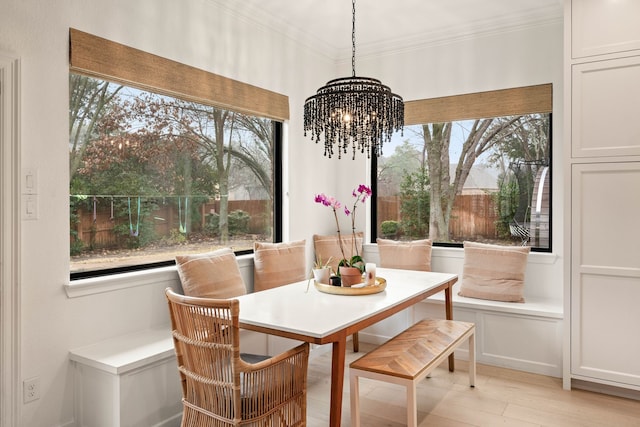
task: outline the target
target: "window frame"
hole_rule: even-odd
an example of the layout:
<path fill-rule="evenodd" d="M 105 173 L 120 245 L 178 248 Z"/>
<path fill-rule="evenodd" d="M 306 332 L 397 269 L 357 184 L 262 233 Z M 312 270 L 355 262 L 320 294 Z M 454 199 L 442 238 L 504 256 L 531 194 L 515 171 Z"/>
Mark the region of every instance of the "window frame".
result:
<path fill-rule="evenodd" d="M 483 118 L 541 113 L 549 113 L 549 136 L 551 145 L 553 140 L 553 84 L 544 84 L 449 96 L 408 101 L 405 102 L 405 126 L 479 119 Z M 378 160 L 376 156 L 371 156 L 371 177 L 372 201 L 370 205 L 370 229 L 371 243 L 375 243 L 378 237 L 377 233 L 378 215 L 377 208 L 378 184 L 377 180 L 378 166 Z M 551 202 L 553 198 L 553 185 L 549 189 L 549 248 L 530 247 L 532 252 L 551 253 L 553 249 L 553 206 Z M 459 243 L 439 242 L 433 242 L 433 246 L 452 248 L 462 248 L 463 244 Z M 549 179 L 553 184 L 553 151 L 551 148 L 549 156 Z"/>
<path fill-rule="evenodd" d="M 143 90 L 246 114 L 264 117 L 272 120 L 274 125 L 273 199 L 273 242 L 281 242 L 283 233 L 283 181 L 283 122 L 289 119 L 289 100 L 287 96 L 202 70 L 74 29 L 69 28 L 69 72 L 88 76 L 124 85 Z M 161 268 L 175 265 L 175 259 L 157 262 L 93 270 L 70 272 L 70 280 L 74 281 Z M 236 255 L 252 254 L 254 250 L 239 250 Z"/>

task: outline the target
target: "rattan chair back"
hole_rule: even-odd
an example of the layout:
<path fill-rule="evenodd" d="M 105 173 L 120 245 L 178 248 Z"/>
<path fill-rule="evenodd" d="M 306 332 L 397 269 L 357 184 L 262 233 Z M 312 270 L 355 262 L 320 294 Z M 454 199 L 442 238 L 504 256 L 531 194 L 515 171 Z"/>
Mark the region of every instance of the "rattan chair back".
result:
<path fill-rule="evenodd" d="M 169 288 L 165 291 L 169 306 L 174 343 L 183 392 L 183 412 L 182 427 L 271 426 L 306 426 L 306 388 L 309 345 L 305 343 L 279 355 L 254 364 L 243 361 L 240 356 L 239 329 L 239 301 L 235 299 L 216 299 L 189 297 L 178 294 Z"/>

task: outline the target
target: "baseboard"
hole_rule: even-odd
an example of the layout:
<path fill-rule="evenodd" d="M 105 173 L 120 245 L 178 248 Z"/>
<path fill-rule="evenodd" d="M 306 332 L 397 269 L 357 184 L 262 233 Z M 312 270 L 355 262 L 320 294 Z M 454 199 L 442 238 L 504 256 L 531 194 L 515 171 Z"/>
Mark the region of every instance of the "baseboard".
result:
<path fill-rule="evenodd" d="M 577 379 L 571 379 L 571 387 L 577 389 L 609 395 L 640 401 L 640 390 L 629 389 L 595 382 Z"/>

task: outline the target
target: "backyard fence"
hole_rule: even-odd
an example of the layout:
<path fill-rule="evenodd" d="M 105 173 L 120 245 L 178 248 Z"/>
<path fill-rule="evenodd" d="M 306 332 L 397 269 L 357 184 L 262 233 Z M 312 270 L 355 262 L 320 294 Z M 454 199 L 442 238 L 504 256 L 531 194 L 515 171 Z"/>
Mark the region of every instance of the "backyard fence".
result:
<path fill-rule="evenodd" d="M 449 225 L 449 234 L 452 241 L 462 241 L 466 239 L 478 240 L 479 237 L 491 240 L 498 238 L 496 223 L 499 220 L 493 194 L 481 193 L 483 194 L 467 194 L 457 196 L 451 213 Z M 377 225 L 379 230 L 382 222 L 388 220 L 402 221 L 401 205 L 399 196 L 390 196 L 388 197 L 378 197 Z"/>
<path fill-rule="evenodd" d="M 200 204 L 190 209 L 174 204 L 158 204 L 156 208 L 144 214 L 138 222 L 137 207 L 137 198 L 131 198 L 127 213 L 121 213 L 114 212 L 113 201 L 109 198 L 90 199 L 75 211 L 76 219 L 71 228 L 77 232 L 75 239 L 82 242 L 84 246 L 94 248 L 117 248 L 128 234 L 147 232 L 152 234 L 154 239 L 170 238 L 174 234 L 180 232 L 185 234 L 205 231 L 209 215 L 219 212 L 220 202 L 216 200 Z M 229 201 L 228 213 L 238 210 L 246 212 L 250 217 L 246 232 L 255 235 L 271 234 L 272 225 L 270 200 L 240 200 L 238 201 Z M 184 213 L 189 210 L 189 214 Z"/>
<path fill-rule="evenodd" d="M 140 225 L 137 219 L 137 208 L 134 203 L 128 210 L 131 217 L 122 214 L 115 216 L 112 202 L 107 198 L 97 198 L 94 204 L 90 201 L 76 210 L 77 219 L 72 227 L 77 233 L 76 239 L 82 242 L 84 246 L 94 248 L 113 248 L 121 244 L 121 240 L 129 232 L 140 232 Z M 451 241 L 461 241 L 468 239 L 486 238 L 490 240 L 498 237 L 496 225 L 498 218 L 493 196 L 489 194 L 458 195 L 453 208 L 449 225 Z M 151 232 L 155 239 L 170 237 L 181 229 L 181 224 L 185 224 L 184 207 L 180 208 L 174 204 L 160 204 L 143 218 L 147 232 Z M 229 213 L 240 209 L 250 216 L 247 234 L 261 235 L 270 233 L 272 226 L 270 200 L 241 200 L 229 202 Z M 197 206 L 198 215 L 191 214 L 185 221 L 189 224 L 184 226 L 186 233 L 205 232 L 208 215 L 219 212 L 219 201 L 211 201 Z M 400 197 L 396 196 L 378 198 L 378 231 L 382 221 L 389 220 L 401 221 Z"/>

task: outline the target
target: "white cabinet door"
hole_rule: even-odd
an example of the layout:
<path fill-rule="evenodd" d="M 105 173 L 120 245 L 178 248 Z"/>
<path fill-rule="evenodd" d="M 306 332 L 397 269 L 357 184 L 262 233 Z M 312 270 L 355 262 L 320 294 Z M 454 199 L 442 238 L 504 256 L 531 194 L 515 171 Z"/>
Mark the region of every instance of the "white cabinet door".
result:
<path fill-rule="evenodd" d="M 634 0 L 613 1 L 609 0 L 573 0 L 571 4 L 572 11 L 571 40 L 572 58 L 578 58 L 640 49 L 640 26 L 637 21 L 640 16 L 640 1 Z"/>
<path fill-rule="evenodd" d="M 582 158 L 591 157 L 640 155 L 640 121 L 638 117 L 640 110 L 640 56 L 635 57 L 578 64 L 572 66 L 571 126 L 572 134 L 572 156 Z"/>
<path fill-rule="evenodd" d="M 571 308 L 571 373 L 573 377 L 640 389 L 640 262 L 640 162 L 624 163 L 574 164 L 572 168 L 572 267 Z"/>

